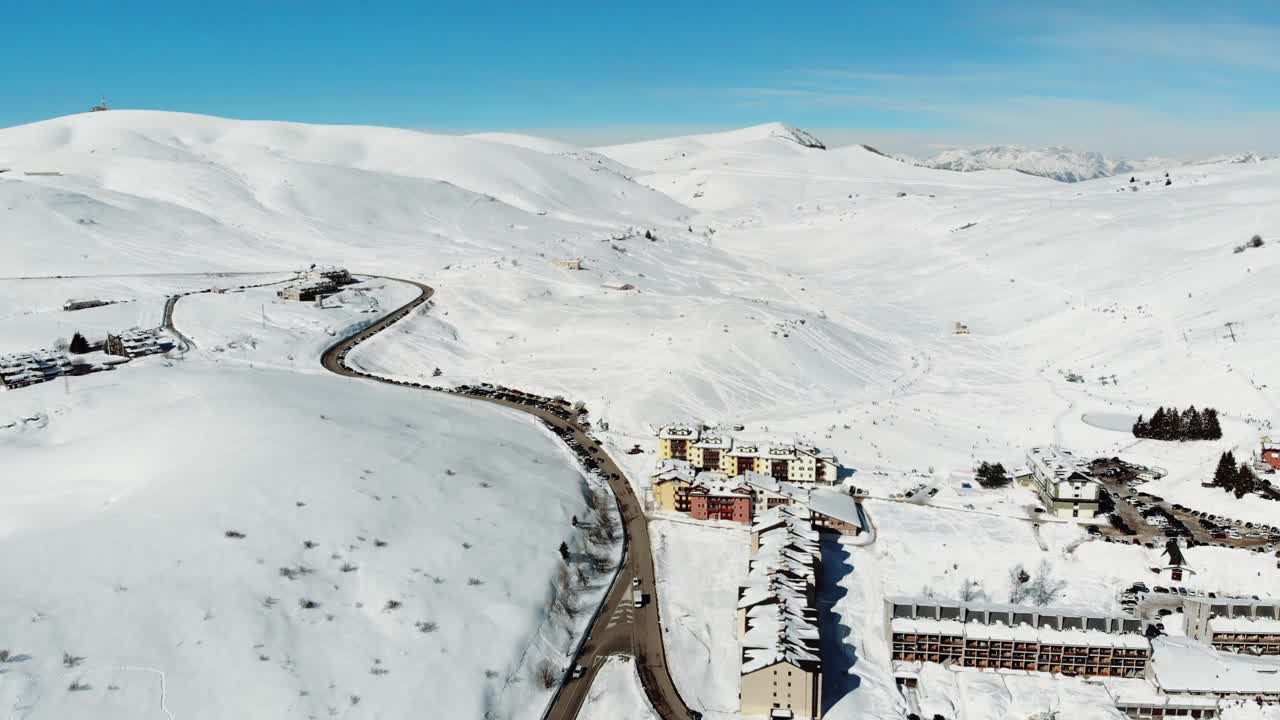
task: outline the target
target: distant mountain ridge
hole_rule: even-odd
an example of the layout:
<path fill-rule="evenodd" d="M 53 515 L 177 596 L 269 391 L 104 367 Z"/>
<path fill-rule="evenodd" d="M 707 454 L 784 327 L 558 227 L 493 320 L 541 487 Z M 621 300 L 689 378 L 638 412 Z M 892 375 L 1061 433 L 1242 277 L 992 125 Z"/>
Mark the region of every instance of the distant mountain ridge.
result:
<path fill-rule="evenodd" d="M 925 167 L 963 172 L 996 169 L 1011 169 L 1064 182 L 1074 182 L 1139 172 L 1200 164 L 1260 162 L 1268 158 L 1251 152 L 1217 157 L 1199 161 L 1188 161 L 1156 157 L 1138 160 L 1112 158 L 1098 152 L 1076 150 L 1061 146 L 1051 146 L 1043 148 L 1029 148 L 1017 145 L 995 145 L 982 147 L 946 149 L 924 160 L 906 160 Z"/>

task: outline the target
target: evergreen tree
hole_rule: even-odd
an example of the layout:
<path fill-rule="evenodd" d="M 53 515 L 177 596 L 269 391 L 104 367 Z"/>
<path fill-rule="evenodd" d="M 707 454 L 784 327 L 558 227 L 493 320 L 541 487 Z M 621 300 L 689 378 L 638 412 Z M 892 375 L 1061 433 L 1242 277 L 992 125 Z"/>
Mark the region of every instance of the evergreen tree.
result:
<path fill-rule="evenodd" d="M 1184 440 L 1195 440 L 1200 439 L 1203 434 L 1203 419 L 1201 413 L 1192 405 L 1183 412 L 1181 420 L 1181 434 L 1179 439 Z"/>
<path fill-rule="evenodd" d="M 1235 479 L 1235 463 L 1232 451 L 1227 451 L 1222 454 L 1214 474 L 1213 485 L 1226 489 L 1230 489 Z"/>
<path fill-rule="evenodd" d="M 1202 439 L 1214 440 L 1221 439 L 1222 435 L 1222 431 L 1219 422 L 1216 409 L 1210 407 L 1205 409 L 1202 419 L 1202 428 L 1203 432 Z"/>
<path fill-rule="evenodd" d="M 559 547 L 559 553 L 562 559 L 567 562 L 569 559 L 569 549 L 566 542 L 562 542 Z"/>
<path fill-rule="evenodd" d="M 1257 478 L 1249 466 L 1245 463 L 1241 463 L 1236 474 L 1234 491 L 1237 498 L 1241 498 L 1243 495 L 1256 491 Z"/>
<path fill-rule="evenodd" d="M 1153 415 L 1149 424 L 1149 433 L 1148 437 L 1163 440 L 1167 423 L 1164 409 L 1161 405 Z"/>
<path fill-rule="evenodd" d="M 81 333 L 77 331 L 73 335 L 68 348 L 71 353 L 78 354 L 88 353 L 90 349 L 88 341 Z"/>
<path fill-rule="evenodd" d="M 1144 419 L 1141 414 L 1134 424 L 1132 430 L 1134 436 L 1138 438 L 1144 438 L 1149 437 L 1149 427 Z"/>

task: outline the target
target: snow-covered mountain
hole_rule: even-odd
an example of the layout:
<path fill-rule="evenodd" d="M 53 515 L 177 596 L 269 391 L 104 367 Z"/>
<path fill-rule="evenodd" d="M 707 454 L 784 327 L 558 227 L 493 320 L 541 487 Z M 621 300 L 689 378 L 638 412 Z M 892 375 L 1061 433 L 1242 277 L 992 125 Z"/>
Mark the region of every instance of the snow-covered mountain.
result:
<path fill-rule="evenodd" d="M 1064 147 L 1030 148 L 1013 145 L 999 145 L 973 148 L 959 148 L 945 150 L 919 162 L 923 167 L 964 172 L 994 169 L 1012 169 L 1065 182 L 1076 182 L 1134 172 L 1161 164 L 1159 159 L 1138 162 L 1110 158 L 1098 152 L 1079 151 Z"/>
<path fill-rule="evenodd" d="M 403 300 L 404 286 L 369 283 L 320 307 L 280 301 L 271 288 L 236 292 L 236 280 L 183 273 L 277 271 L 323 261 L 432 284 L 433 302 L 360 347 L 350 359 L 371 372 L 444 383 L 492 382 L 585 401 L 607 447 L 643 492 L 653 464 L 650 427 L 674 419 L 740 424 L 768 438 L 810 440 L 836 453 L 878 497 L 932 482 L 940 493 L 922 506 L 867 500 L 878 527 L 875 547 L 844 546 L 827 579 L 835 648 L 828 719 L 900 720 L 906 713 L 884 642 L 883 597 L 898 593 L 955 594 L 967 578 L 1000 597 L 1012 563 L 1051 563 L 1066 582 L 1059 602 L 1119 613 L 1115 591 L 1163 564 L 1158 549 L 1092 541 L 1073 523 L 1049 523 L 1033 537 L 1024 488 L 968 492 L 950 478 L 985 460 L 1021 465 L 1027 446 L 1052 443 L 1165 467 L 1161 497 L 1273 523 L 1274 503 L 1200 487 L 1224 448 L 1244 457 L 1279 419 L 1280 327 L 1273 318 L 1280 257 L 1280 162 L 1219 163 L 1131 189 L 1126 177 L 1067 186 L 1012 165 L 961 173 L 907 164 L 860 146 L 831 148 L 782 124 L 590 149 L 521 135 L 447 136 L 384 128 L 249 122 L 175 113 L 106 111 L 0 130 L 0 233 L 0 354 L 46 346 L 59 336 L 156 323 L 167 294 L 219 283 L 230 290 L 183 298 L 174 320 L 198 345 L 181 360 L 155 359 L 0 396 L 0 556 L 2 648 L 21 658 L 0 666 L 0 712 L 24 718 L 409 717 L 429 706 L 444 717 L 536 718 L 547 695 L 533 671 L 544 659 L 563 669 L 572 624 L 548 612 L 562 540 L 579 541 L 570 518 L 586 513 L 582 475 L 540 426 L 465 403 L 323 374 L 314 356 L 336 336 Z M 1173 404 L 1219 407 L 1225 422 L 1222 442 L 1161 444 L 1104 428 L 1096 417 L 1125 418 Z M 723 594 L 686 584 L 697 597 L 668 629 L 676 647 L 706 647 L 711 657 L 738 657 L 732 576 Z M 1242 594 L 1280 593 L 1273 557 L 1195 546 L 1188 587 Z M 736 669 L 701 688 L 706 658 L 670 657 L 684 696 L 709 718 L 734 716 Z M 1059 677 L 1013 680 L 979 674 L 983 701 L 1028 715 L 1070 692 Z M 706 547 L 672 535 L 664 557 L 707 563 Z M 1065 159 L 1058 171 L 1126 173 L 1116 161 Z M 73 296 L 127 301 L 78 313 L 59 310 Z M 955 720 L 995 717 L 956 703 Z M 556 267 L 561 258 L 581 259 L 582 271 Z M 1256 233 L 1266 245 L 1232 253 Z"/>
<path fill-rule="evenodd" d="M 998 145 L 979 147 L 946 149 L 924 160 L 901 159 L 926 167 L 963 172 L 996 169 L 1011 169 L 1064 182 L 1074 182 L 1154 170 L 1163 170 L 1186 165 L 1204 165 L 1224 163 L 1254 163 L 1268 160 L 1267 156 L 1249 152 L 1189 161 L 1157 157 L 1138 159 L 1113 158 L 1097 152 L 1077 150 L 1058 146 L 1031 148 L 1015 145 Z"/>

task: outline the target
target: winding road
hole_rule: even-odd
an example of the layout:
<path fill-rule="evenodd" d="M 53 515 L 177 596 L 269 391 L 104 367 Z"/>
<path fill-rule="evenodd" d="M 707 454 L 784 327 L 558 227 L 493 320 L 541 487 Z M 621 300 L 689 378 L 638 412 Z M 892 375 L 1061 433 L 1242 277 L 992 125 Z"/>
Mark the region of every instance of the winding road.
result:
<path fill-rule="evenodd" d="M 608 480 L 623 519 L 624 541 L 623 564 L 591 624 L 586 641 L 581 644 L 572 663 L 585 667 L 584 677 L 563 681 L 543 717 L 553 720 L 573 720 L 584 702 L 595 675 L 609 655 L 620 654 L 634 656 L 644 690 L 658 715 L 665 720 L 690 720 L 697 716 L 689 711 L 675 687 L 667 665 L 656 598 L 655 573 L 647 522 L 640 499 L 636 496 L 619 466 L 610 458 L 599 442 L 555 407 L 532 402 L 513 391 L 481 395 L 472 390 L 448 389 L 374 375 L 350 368 L 345 361 L 350 350 L 408 315 L 431 298 L 435 290 L 420 282 L 398 278 L 381 277 L 417 287 L 421 294 L 381 319 L 331 346 L 320 356 L 323 367 L 335 374 L 475 399 L 537 417 L 567 444 L 573 441 L 598 464 L 599 473 Z M 632 587 L 639 587 L 648 599 L 642 608 L 632 608 Z M 171 307 L 165 318 L 171 322 Z"/>

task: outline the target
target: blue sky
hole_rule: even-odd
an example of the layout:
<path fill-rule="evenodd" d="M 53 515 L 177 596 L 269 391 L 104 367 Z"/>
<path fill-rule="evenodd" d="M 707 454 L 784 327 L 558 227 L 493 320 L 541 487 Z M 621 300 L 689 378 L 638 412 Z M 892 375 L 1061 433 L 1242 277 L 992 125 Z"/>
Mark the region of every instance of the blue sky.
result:
<path fill-rule="evenodd" d="M 115 106 L 312 122 L 377 124 L 452 131 L 502 129 L 536 132 L 591 144 L 780 121 L 813 130 L 831 142 L 877 142 L 895 151 L 923 152 L 935 145 L 1003 142 L 1068 144 L 1123 154 L 1195 154 L 1250 149 L 1280 151 L 1280 2 L 1041 3 L 973 2 L 647 2 L 345 2 L 270 0 L 216 3 L 64 0 L 8 4 L 0 66 L 0 127 L 81 111 L 103 95 Z"/>

